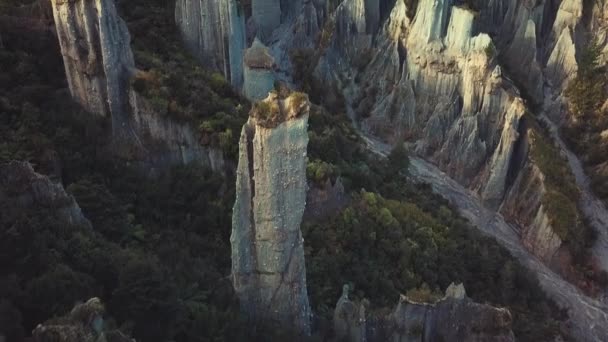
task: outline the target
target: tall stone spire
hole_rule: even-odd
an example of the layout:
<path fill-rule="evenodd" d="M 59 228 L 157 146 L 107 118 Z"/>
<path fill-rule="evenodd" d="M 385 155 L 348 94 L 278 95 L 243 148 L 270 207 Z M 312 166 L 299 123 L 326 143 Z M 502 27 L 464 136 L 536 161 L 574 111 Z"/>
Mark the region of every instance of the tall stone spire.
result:
<path fill-rule="evenodd" d="M 300 93 L 293 93 L 283 99 L 273 92 L 267 99 L 255 105 L 250 118 L 243 128 L 239 148 L 239 160 L 237 172 L 236 201 L 234 206 L 231 241 L 232 247 L 232 275 L 234 288 L 240 300 L 242 311 L 253 321 L 266 326 L 291 327 L 294 333 L 309 335 L 311 314 L 307 292 L 303 242 L 300 226 L 305 208 L 306 190 L 306 159 L 308 139 L 307 130 L 310 104 L 307 97 Z"/>

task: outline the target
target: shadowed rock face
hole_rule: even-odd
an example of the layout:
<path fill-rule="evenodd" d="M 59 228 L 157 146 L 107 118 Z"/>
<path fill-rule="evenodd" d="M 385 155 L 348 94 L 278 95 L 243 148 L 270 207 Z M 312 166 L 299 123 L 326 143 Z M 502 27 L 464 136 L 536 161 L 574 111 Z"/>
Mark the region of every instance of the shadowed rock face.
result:
<path fill-rule="evenodd" d="M 310 334 L 310 308 L 307 294 L 303 242 L 300 226 L 305 207 L 306 191 L 306 155 L 308 140 L 307 132 L 309 107 L 308 101 L 295 105 L 295 95 L 280 99 L 272 93 L 264 102 L 271 108 L 278 108 L 285 120 L 274 127 L 267 128 L 252 116 L 243 128 L 239 148 L 239 161 L 237 170 L 236 201 L 234 207 L 231 241 L 232 247 L 232 270 L 233 284 L 240 301 L 242 310 L 253 321 L 265 325 L 293 328 L 294 332 L 306 335 Z"/>
<path fill-rule="evenodd" d="M 93 298 L 82 304 L 76 305 L 68 315 L 57 319 L 53 319 L 43 324 L 38 325 L 33 332 L 33 338 L 34 342 L 135 342 L 118 331 L 104 332 L 103 323 L 104 306 L 98 298 Z"/>
<path fill-rule="evenodd" d="M 511 330 L 512 318 L 510 312 L 506 309 L 493 307 L 489 305 L 476 303 L 467 297 L 463 286 L 452 284 L 446 291 L 446 296 L 434 304 L 416 303 L 403 295 L 393 313 L 383 317 L 365 317 L 365 304 L 356 304 L 348 299 L 348 285 L 345 289 L 337 305 L 334 315 L 334 329 L 337 337 L 349 342 L 412 341 L 428 342 L 437 341 L 501 341 L 508 342 L 516 340 Z"/>
<path fill-rule="evenodd" d="M 130 140 L 134 134 L 129 123 L 128 93 L 130 85 L 130 78 L 134 70 L 134 60 L 130 45 L 130 36 L 125 23 L 118 15 L 113 0 L 52 0 L 52 4 L 56 27 L 70 90 L 74 99 L 90 112 L 103 116 L 110 116 L 112 120 L 113 137 L 118 140 Z"/>
<path fill-rule="evenodd" d="M 197 56 L 202 63 L 220 70 L 236 89 L 241 89 L 243 80 L 242 60 L 246 42 L 245 21 L 244 10 L 238 0 L 222 0 L 218 1 L 196 0 L 178 0 L 176 3 L 175 20 L 186 46 Z"/>
<path fill-rule="evenodd" d="M 24 208 L 36 206 L 36 207 L 52 209 L 57 218 L 69 224 L 82 226 L 91 227 L 90 222 L 84 216 L 80 208 L 73 197 L 66 192 L 61 184 L 52 182 L 48 177 L 34 172 L 32 165 L 27 162 L 15 162 L 0 164 L 0 204 L 4 210 L 0 215 L 10 215 L 15 212 L 12 208 Z"/>
<path fill-rule="evenodd" d="M 252 0 L 252 16 L 257 29 L 257 36 L 264 41 L 267 42 L 276 28 L 281 24 L 281 18 L 282 14 L 281 7 L 281 0 Z"/>

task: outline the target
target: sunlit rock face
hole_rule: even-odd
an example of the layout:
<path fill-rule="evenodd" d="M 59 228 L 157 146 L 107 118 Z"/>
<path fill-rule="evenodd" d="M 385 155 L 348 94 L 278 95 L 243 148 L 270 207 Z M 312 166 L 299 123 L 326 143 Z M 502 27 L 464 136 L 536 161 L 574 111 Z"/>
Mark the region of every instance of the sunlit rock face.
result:
<path fill-rule="evenodd" d="M 253 321 L 261 324 L 291 329 L 298 334 L 310 335 L 310 310 L 306 286 L 306 275 L 302 234 L 300 227 L 306 203 L 306 159 L 308 139 L 307 129 L 310 104 L 307 98 L 295 94 L 283 99 L 272 93 L 258 108 L 253 109 L 252 116 L 243 128 L 239 148 L 239 161 L 237 170 L 236 201 L 234 207 L 231 241 L 232 247 L 232 275 L 234 288 L 240 300 L 242 310 Z M 270 124 L 268 120 L 270 112 L 283 118 Z M 260 113 L 255 110 L 264 110 L 267 112 Z"/>
<path fill-rule="evenodd" d="M 78 0 L 52 0 L 52 4 L 57 33 L 59 39 L 70 90 L 74 99 L 90 112 L 103 116 L 111 116 L 114 140 L 128 140 L 132 138 L 133 133 L 129 123 L 128 92 L 130 85 L 130 78 L 134 70 L 134 61 L 130 46 L 130 36 L 125 23 L 118 15 L 113 0 L 96 0 L 92 1 Z"/>
<path fill-rule="evenodd" d="M 489 305 L 476 303 L 466 296 L 466 292 L 463 286 L 452 284 L 446 291 L 445 297 L 434 303 L 418 303 L 405 296 L 401 296 L 398 304 L 392 313 L 384 317 L 376 317 L 372 315 L 366 315 L 365 309 L 366 303 L 355 303 L 348 298 L 348 285 L 346 285 L 334 312 L 334 331 L 339 340 L 351 342 L 410 341 L 430 342 L 435 341 L 500 341 L 505 342 L 516 341 L 511 329 L 512 321 L 511 313 L 506 309 L 493 307 Z"/>
<path fill-rule="evenodd" d="M 242 59 L 246 44 L 245 11 L 237 0 L 208 1 L 204 0 L 177 0 L 175 11 L 175 20 L 185 44 L 202 63 L 221 71 L 236 89 L 240 89 L 243 79 Z"/>

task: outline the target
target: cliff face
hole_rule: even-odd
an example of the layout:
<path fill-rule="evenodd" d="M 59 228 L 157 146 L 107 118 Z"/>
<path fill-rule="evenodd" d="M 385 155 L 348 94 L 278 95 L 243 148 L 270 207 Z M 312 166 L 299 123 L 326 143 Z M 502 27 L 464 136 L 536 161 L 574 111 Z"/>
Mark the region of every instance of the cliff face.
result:
<path fill-rule="evenodd" d="M 87 227 L 91 227 L 90 222 L 84 216 L 80 208 L 73 197 L 66 192 L 61 184 L 55 183 L 46 176 L 40 175 L 34 171 L 32 165 L 26 162 L 15 162 L 0 164 L 0 203 L 4 209 L 2 215 L 11 215 L 13 208 L 22 208 L 35 206 L 41 208 L 45 208 L 52 209 L 57 218 L 69 224 Z"/>
<path fill-rule="evenodd" d="M 585 31 L 599 32 L 600 44 L 605 44 L 606 12 L 605 0 L 583 6 L 583 0 L 545 1 L 521 0 L 472 1 L 473 10 L 450 0 L 420 0 L 413 9 L 409 1 L 379 2 L 379 19 L 377 23 L 375 4 L 361 0 L 345 0 L 338 3 L 335 9 L 323 10 L 326 1 L 303 2 L 309 19 L 298 18 L 281 24 L 284 32 L 302 32 L 298 23 L 314 22 L 322 38 L 311 46 L 304 44 L 298 46 L 314 49 L 314 77 L 328 89 L 338 89 L 345 98 L 347 113 L 360 131 L 372 140 L 378 138 L 391 144 L 404 141 L 409 150 L 428 160 L 479 196 L 487 206 L 504 214 L 519 232 L 522 245 L 549 264 L 563 245 L 563 227 L 557 227 L 555 210 L 547 207 L 547 177 L 529 154 L 525 118 L 528 112 L 557 119 L 568 115 L 564 90 L 577 71 L 578 54 L 587 41 Z M 282 50 L 293 46 L 293 33 L 278 34 L 278 29 L 269 47 L 284 77 L 289 78 L 290 71 Z"/>
<path fill-rule="evenodd" d="M 241 303 L 242 310 L 254 321 L 266 325 L 275 325 L 292 328 L 296 333 L 309 335 L 311 313 L 307 296 L 303 241 L 300 226 L 305 207 L 306 191 L 306 153 L 308 141 L 307 133 L 309 105 L 308 100 L 303 101 L 294 94 L 282 100 L 272 94 L 262 103 L 271 108 L 277 108 L 286 120 L 273 127 L 267 125 L 255 117 L 251 117 L 243 129 L 239 146 L 239 161 L 237 170 L 236 199 L 233 212 L 232 241 L 232 269 L 233 285 Z"/>
<path fill-rule="evenodd" d="M 128 95 L 130 78 L 134 70 L 134 61 L 130 46 L 130 37 L 125 22 L 118 16 L 113 0 L 82 1 L 52 0 L 53 12 L 70 90 L 74 99 L 88 111 L 99 115 L 111 117 L 114 139 L 129 141 L 134 134 L 129 121 Z"/>
<path fill-rule="evenodd" d="M 189 124 L 176 122 L 157 113 L 150 104 L 131 87 L 131 80 L 136 72 L 133 56 L 130 45 L 130 35 L 124 22 L 117 13 L 113 0 L 77 1 L 53 0 L 52 4 L 56 29 L 59 40 L 67 78 L 73 98 L 91 113 L 111 118 L 112 128 L 112 153 L 138 163 L 148 170 L 163 169 L 175 164 L 197 162 L 220 172 L 223 168 L 223 153 L 217 149 L 200 146 L 198 132 Z M 234 56 L 240 69 L 242 57 Z M 226 41 L 229 37 L 224 37 L 221 41 Z"/>
<path fill-rule="evenodd" d="M 99 342 L 103 341 L 108 342 L 133 342 L 134 340 L 129 338 L 118 331 L 105 331 L 103 316 L 105 310 L 103 305 L 98 298 L 92 298 L 86 302 L 75 306 L 72 311 L 63 317 L 51 320 L 43 324 L 39 324 L 33 331 L 33 342 Z"/>
<path fill-rule="evenodd" d="M 202 63 L 220 70 L 236 89 L 240 89 L 243 81 L 242 59 L 246 43 L 245 13 L 239 1 L 235 0 L 207 1 L 199 0 L 177 0 L 175 11 L 175 21 L 181 32 L 183 40 L 187 46 L 199 59 Z"/>
<path fill-rule="evenodd" d="M 506 309 L 493 307 L 489 305 L 476 303 L 467 297 L 463 285 L 451 285 L 446 291 L 446 297 L 433 304 L 416 303 L 403 295 L 392 313 L 385 317 L 366 317 L 364 304 L 356 304 L 348 299 L 348 285 L 345 290 L 337 305 L 334 315 L 334 327 L 336 336 L 350 342 L 375 341 L 502 341 L 516 341 L 511 330 L 512 318 L 510 312 Z"/>

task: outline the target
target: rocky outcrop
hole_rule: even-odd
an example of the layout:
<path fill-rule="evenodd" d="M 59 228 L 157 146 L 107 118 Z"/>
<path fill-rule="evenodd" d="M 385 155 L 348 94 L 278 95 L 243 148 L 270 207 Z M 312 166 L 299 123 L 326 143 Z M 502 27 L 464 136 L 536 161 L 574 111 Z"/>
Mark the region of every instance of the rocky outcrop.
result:
<path fill-rule="evenodd" d="M 236 0 L 207 1 L 203 0 L 178 0 L 176 3 L 175 20 L 186 45 L 203 64 L 220 70 L 236 89 L 240 89 L 243 81 L 242 59 L 246 44 L 245 13 L 240 2 Z"/>
<path fill-rule="evenodd" d="M 177 121 L 165 116 L 159 115 L 145 98 L 131 89 L 129 96 L 129 101 L 132 112 L 132 125 L 140 137 L 141 145 L 144 150 L 144 155 L 141 160 L 142 165 L 148 173 L 154 174 L 165 169 L 171 165 L 186 165 L 192 163 L 196 163 L 219 173 L 225 171 L 225 162 L 223 152 L 218 147 L 205 146 L 201 144 L 200 134 L 190 123 Z"/>
<path fill-rule="evenodd" d="M 521 241 L 524 246 L 535 255 L 548 264 L 550 263 L 563 243 L 552 227 L 550 221 L 549 217 L 543 205 L 543 198 L 546 194 L 546 189 L 544 185 L 544 176 L 540 170 L 531 162 L 527 162 L 520 172 L 506 196 L 501 208 L 501 212 L 512 222 L 516 223 L 520 230 Z"/>
<path fill-rule="evenodd" d="M 131 86 L 131 81 L 136 72 L 130 45 L 130 35 L 124 22 L 118 15 L 113 0 L 76 1 L 53 0 L 52 4 L 56 28 L 59 39 L 69 86 L 73 98 L 91 113 L 111 118 L 112 126 L 111 153 L 140 165 L 147 172 L 153 173 L 176 164 L 185 164 L 193 162 L 209 167 L 215 171 L 223 171 L 223 155 L 219 149 L 201 146 L 198 131 L 188 123 L 178 122 L 155 111 L 145 98 L 139 95 Z M 235 53 L 229 57 L 238 59 L 237 70 L 241 70 L 243 58 Z M 226 3 L 226 13 L 237 10 Z M 224 36 L 221 41 L 227 41 L 232 36 Z M 233 37 L 235 41 L 231 46 L 237 43 L 238 39 Z M 237 77 L 240 81 L 242 75 Z"/>
<path fill-rule="evenodd" d="M 129 338 L 117 330 L 107 332 L 104 328 L 104 322 L 103 315 L 105 310 L 103 305 L 98 298 L 93 298 L 82 304 L 76 305 L 69 314 L 63 317 L 51 320 L 43 324 L 38 325 L 32 333 L 34 342 L 134 342 L 134 340 Z"/>
<path fill-rule="evenodd" d="M 30 163 L 14 161 L 0 165 L 0 203 L 4 209 L 0 216 L 10 215 L 14 212 L 19 212 L 18 209 L 34 207 L 52 210 L 53 214 L 60 220 L 68 224 L 81 226 L 90 228 L 91 224 L 84 216 L 80 208 L 73 197 L 67 193 L 61 184 L 54 182 L 46 176 L 36 173 Z"/>
<path fill-rule="evenodd" d="M 102 116 L 111 117 L 113 138 L 118 141 L 132 141 L 134 133 L 130 125 L 130 111 L 128 105 L 128 94 L 131 76 L 134 71 L 134 61 L 130 46 L 130 36 L 126 25 L 117 13 L 113 0 L 52 0 L 52 4 L 57 34 L 60 44 L 70 90 L 74 99 L 88 111 Z"/>
<path fill-rule="evenodd" d="M 234 208 L 231 240 L 232 248 L 232 277 L 235 290 L 240 300 L 242 311 L 253 321 L 265 325 L 288 327 L 300 334 L 310 335 L 310 319 L 311 313 L 307 294 L 303 242 L 300 226 L 305 208 L 306 190 L 306 156 L 308 140 L 307 129 L 310 103 L 295 92 L 284 99 L 273 93 L 256 108 L 243 128 L 239 145 L 239 161 L 237 171 L 236 198 Z M 270 122 L 270 115 L 281 120 Z"/>
<path fill-rule="evenodd" d="M 334 328 L 336 336 L 340 339 L 351 342 L 376 341 L 516 341 L 511 330 L 512 316 L 507 309 L 493 307 L 489 305 L 476 303 L 467 297 L 463 286 L 452 284 L 446 291 L 446 296 L 434 304 L 418 303 L 403 295 L 394 311 L 386 317 L 365 317 L 365 305 L 355 303 L 348 299 L 348 286 L 346 286 L 334 312 Z"/>
<path fill-rule="evenodd" d="M 250 101 L 258 101 L 266 98 L 270 92 L 274 87 L 275 78 L 273 68 L 275 64 L 274 59 L 271 55 L 269 50 L 260 40 L 256 38 L 251 47 L 247 49 L 243 59 L 244 71 L 244 82 L 243 93 Z"/>

